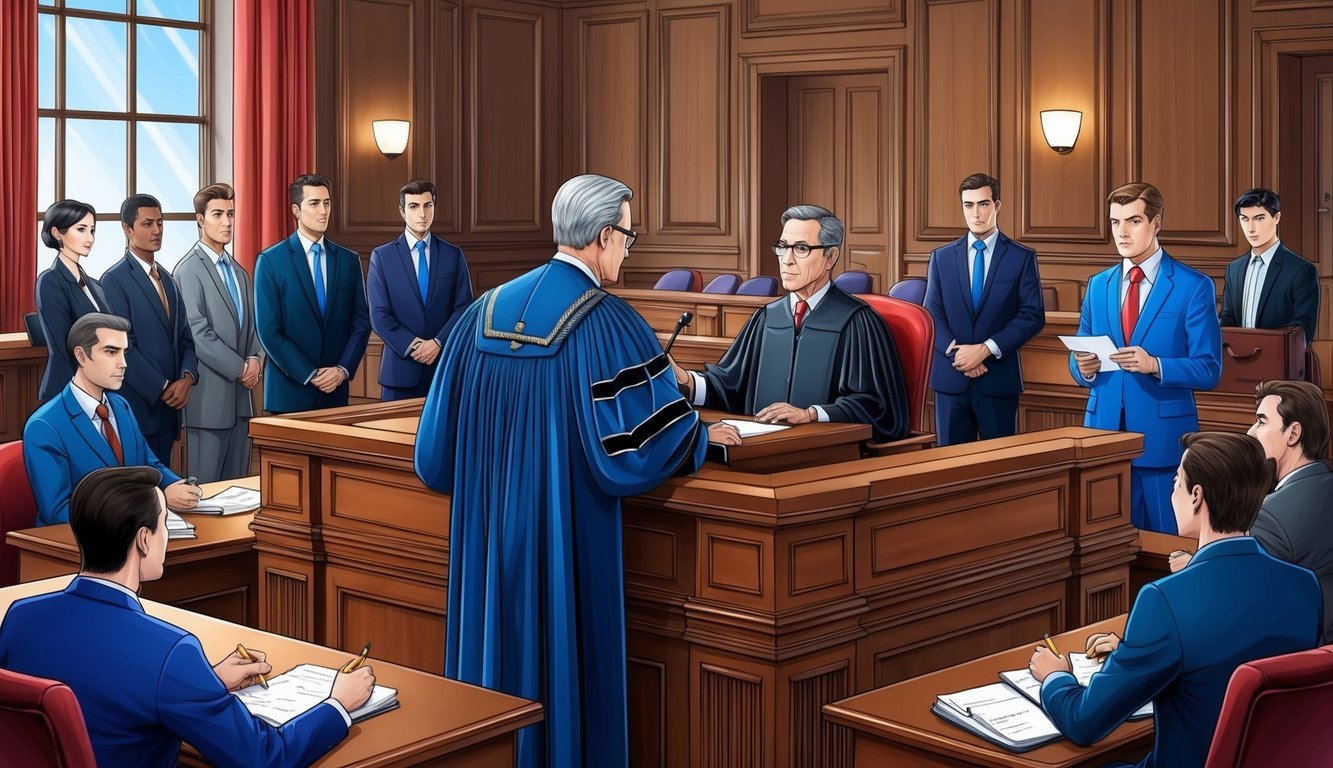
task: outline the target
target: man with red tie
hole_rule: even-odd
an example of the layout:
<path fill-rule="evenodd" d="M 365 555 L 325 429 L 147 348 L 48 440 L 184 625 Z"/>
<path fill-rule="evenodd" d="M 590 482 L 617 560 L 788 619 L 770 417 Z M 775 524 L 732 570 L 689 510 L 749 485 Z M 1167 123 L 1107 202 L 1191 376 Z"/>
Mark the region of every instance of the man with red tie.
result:
<path fill-rule="evenodd" d="M 758 422 L 788 424 L 812 422 L 859 422 L 871 425 L 876 442 L 900 439 L 909 431 L 908 404 L 901 365 L 888 326 L 868 304 L 842 291 L 830 278 L 840 253 L 844 230 L 841 221 L 824 207 L 797 204 L 781 216 L 782 236 L 770 247 L 777 258 L 782 285 L 790 293 L 754 313 L 717 365 L 708 365 L 703 373 L 689 372 L 672 362 L 677 381 L 695 405 L 754 416 Z"/>
<path fill-rule="evenodd" d="M 1119 369 L 1102 371 L 1095 353 L 1072 353 L 1069 367 L 1075 382 L 1089 389 L 1084 426 L 1144 433 L 1144 449 L 1131 465 L 1131 521 L 1138 528 L 1175 534 L 1176 523 L 1170 502 L 1174 473 L 1181 456 L 1180 436 L 1199 429 L 1193 391 L 1214 389 L 1221 373 L 1221 340 L 1212 279 L 1167 255 L 1158 242 L 1164 206 L 1160 192 L 1151 184 L 1136 182 L 1115 189 L 1108 198 L 1110 228 L 1122 262 L 1090 278 L 1080 317 L 1079 336 L 1109 336 L 1119 349 L 1110 359 Z"/>
<path fill-rule="evenodd" d="M 91 471 L 108 466 L 151 466 L 158 470 L 168 507 L 185 511 L 197 506 L 201 490 L 181 479 L 160 461 L 147 444 L 126 399 L 113 392 L 122 386 L 126 369 L 125 353 L 128 347 L 129 322 L 118 316 L 90 312 L 73 323 L 66 344 L 78 367 L 71 382 L 61 392 L 34 412 L 26 423 L 22 437 L 25 466 L 38 511 L 36 526 L 68 522 L 70 498 L 79 481 Z"/>

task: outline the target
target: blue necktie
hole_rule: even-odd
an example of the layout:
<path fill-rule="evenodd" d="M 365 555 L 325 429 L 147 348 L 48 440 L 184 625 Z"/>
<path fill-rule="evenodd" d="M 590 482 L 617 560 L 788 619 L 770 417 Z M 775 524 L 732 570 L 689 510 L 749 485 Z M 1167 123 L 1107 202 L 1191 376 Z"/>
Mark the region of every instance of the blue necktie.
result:
<path fill-rule="evenodd" d="M 235 279 L 233 271 L 228 261 L 224 258 L 220 258 L 218 263 L 221 268 L 226 286 L 233 302 L 233 306 L 237 314 L 238 324 L 242 316 L 242 307 L 240 301 L 239 289 Z"/>
<path fill-rule="evenodd" d="M 419 240 L 415 247 L 417 252 L 418 262 L 417 278 L 419 290 L 423 303 L 426 301 L 429 285 L 429 276 L 425 244 L 425 240 Z"/>
<path fill-rule="evenodd" d="M 978 240 L 973 243 L 975 253 L 971 281 L 972 304 L 974 309 L 978 308 L 981 299 L 985 276 L 985 264 L 984 259 L 985 245 L 983 241 Z"/>
<path fill-rule="evenodd" d="M 321 246 L 317 243 L 313 243 L 311 249 L 311 255 L 314 261 L 314 272 L 313 279 L 317 303 L 322 316 L 325 314 L 326 302 L 326 292 L 324 281 L 321 254 Z"/>

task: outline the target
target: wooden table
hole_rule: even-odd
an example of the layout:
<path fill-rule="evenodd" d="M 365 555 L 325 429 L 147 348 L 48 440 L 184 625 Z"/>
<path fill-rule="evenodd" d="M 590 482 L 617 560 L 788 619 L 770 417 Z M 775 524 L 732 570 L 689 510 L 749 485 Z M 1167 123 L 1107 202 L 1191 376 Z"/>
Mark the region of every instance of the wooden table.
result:
<path fill-rule="evenodd" d="M 144 585 L 143 594 L 147 598 L 250 627 L 258 626 L 257 574 L 258 562 L 251 525 L 255 515 L 250 513 L 227 516 L 185 513 L 184 517 L 196 525 L 196 538 L 169 541 L 164 578 Z M 19 581 L 26 582 L 77 572 L 81 564 L 79 550 L 69 524 L 60 524 L 9 532 L 5 540 L 19 550 Z M 259 476 L 204 484 L 202 488 L 206 497 L 233 485 L 259 489 Z"/>
<path fill-rule="evenodd" d="M 400 707 L 353 725 L 347 739 L 314 765 L 320 768 L 396 768 L 400 766 L 513 766 L 515 730 L 542 721 L 541 704 L 440 677 L 373 658 L 371 663 L 379 684 L 397 689 Z M 275 670 L 282 671 L 305 662 L 333 668 L 347 663 L 347 653 L 255 630 L 144 599 L 146 613 L 192 632 L 198 637 L 209 660 L 222 659 L 239 644 L 264 651 Z M 60 590 L 69 583 L 69 577 L 59 577 L 0 589 L 0 614 L 6 613 L 11 602 L 24 597 Z M 188 746 L 181 755 L 183 765 L 206 765 Z"/>
<path fill-rule="evenodd" d="M 1125 723 L 1095 745 L 1084 749 L 1064 739 L 1021 754 L 1011 753 L 941 719 L 930 711 L 937 694 L 954 692 L 998 681 L 1000 671 L 1025 668 L 1040 637 L 1014 648 L 826 705 L 823 709 L 826 720 L 855 730 L 854 766 L 889 766 L 912 768 L 931 766 L 1000 766 L 1004 768 L 1066 768 L 1076 766 L 1099 766 L 1111 760 L 1137 761 L 1151 750 L 1153 741 L 1153 723 L 1151 719 Z M 1081 650 L 1089 633 L 1111 631 L 1123 633 L 1125 614 L 1058 635 L 1053 639 L 1062 651 Z"/>

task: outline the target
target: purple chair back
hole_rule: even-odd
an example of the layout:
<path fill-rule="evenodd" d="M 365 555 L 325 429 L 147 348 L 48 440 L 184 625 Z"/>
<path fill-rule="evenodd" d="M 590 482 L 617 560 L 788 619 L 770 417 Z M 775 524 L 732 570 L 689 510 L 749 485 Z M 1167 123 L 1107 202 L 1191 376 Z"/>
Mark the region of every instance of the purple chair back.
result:
<path fill-rule="evenodd" d="M 724 294 L 730 295 L 735 293 L 741 281 L 738 275 L 727 273 L 716 277 L 703 288 L 703 293 Z"/>
<path fill-rule="evenodd" d="M 850 294 L 866 294 L 872 292 L 872 278 L 868 273 L 858 270 L 846 271 L 834 278 L 835 285 Z"/>
<path fill-rule="evenodd" d="M 779 283 L 776 277 L 764 275 L 751 278 L 742 283 L 736 290 L 736 295 L 742 295 L 771 297 L 776 295 Z"/>
<path fill-rule="evenodd" d="M 888 296 L 913 303 L 919 305 L 923 305 L 927 284 L 925 279 L 917 277 L 910 277 L 896 283 L 888 290 Z"/>
<path fill-rule="evenodd" d="M 699 292 L 703 287 L 702 275 L 698 270 L 690 269 L 677 269 L 669 272 L 662 276 L 653 287 L 658 290 L 669 290 Z"/>

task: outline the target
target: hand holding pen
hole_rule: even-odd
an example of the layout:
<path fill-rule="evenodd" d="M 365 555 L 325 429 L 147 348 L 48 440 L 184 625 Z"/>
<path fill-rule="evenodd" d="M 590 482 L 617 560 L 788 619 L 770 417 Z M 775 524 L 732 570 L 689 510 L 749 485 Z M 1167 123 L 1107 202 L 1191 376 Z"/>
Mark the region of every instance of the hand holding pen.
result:
<path fill-rule="evenodd" d="M 375 678 L 372 667 L 366 664 L 371 643 L 366 643 L 361 653 L 344 665 L 335 677 L 330 698 L 336 700 L 349 713 L 363 706 L 369 699 L 375 685 Z"/>
<path fill-rule="evenodd" d="M 266 662 L 266 654 L 258 650 L 245 648 L 242 644 L 238 644 L 234 652 L 213 667 L 215 672 L 228 691 L 238 690 L 256 682 L 267 689 L 268 685 L 265 675 L 272 671 L 271 665 Z"/>

